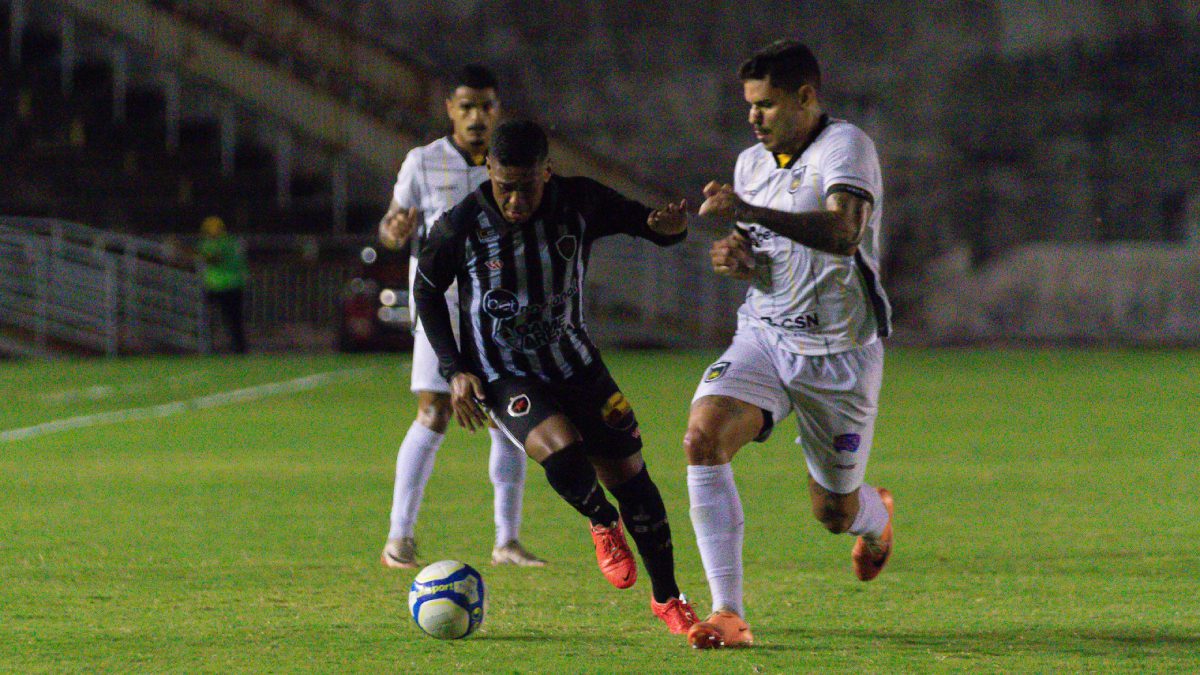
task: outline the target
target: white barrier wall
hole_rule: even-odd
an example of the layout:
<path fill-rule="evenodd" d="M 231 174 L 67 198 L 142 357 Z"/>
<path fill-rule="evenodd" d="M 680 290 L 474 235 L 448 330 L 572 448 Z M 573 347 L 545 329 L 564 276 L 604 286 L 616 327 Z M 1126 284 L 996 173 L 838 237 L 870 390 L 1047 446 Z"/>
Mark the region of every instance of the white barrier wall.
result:
<path fill-rule="evenodd" d="M 1129 344 L 1194 344 L 1200 342 L 1200 246 L 1123 242 L 1104 244 L 1072 244 L 1038 243 L 1015 248 L 978 270 L 959 274 L 948 272 L 931 277 L 922 312 L 926 337 L 935 342 L 960 342 L 1004 340 L 1110 342 Z"/>

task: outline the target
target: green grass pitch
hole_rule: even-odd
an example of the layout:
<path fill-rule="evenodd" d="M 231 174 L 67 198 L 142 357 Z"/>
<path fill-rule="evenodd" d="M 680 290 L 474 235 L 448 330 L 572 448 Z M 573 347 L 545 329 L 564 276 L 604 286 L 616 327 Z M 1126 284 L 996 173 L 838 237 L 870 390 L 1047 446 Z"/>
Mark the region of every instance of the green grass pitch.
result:
<path fill-rule="evenodd" d="M 538 467 L 530 464 L 522 539 L 552 563 L 540 571 L 490 567 L 491 503 L 485 436 L 452 431 L 439 455 L 417 528 L 424 561 L 457 558 L 480 568 L 489 589 L 484 629 L 465 641 L 442 642 L 423 636 L 407 616 L 406 595 L 413 573 L 380 567 L 396 448 L 413 416 L 405 356 L 361 356 L 135 359 L 0 364 L 0 463 L 0 671 L 23 672 L 778 672 L 1200 672 L 1200 352 L 1181 350 L 895 350 L 888 352 L 882 408 L 867 480 L 895 491 L 897 550 L 886 572 L 870 585 L 853 580 L 849 566 L 850 537 L 828 535 L 808 513 L 802 460 L 788 419 L 769 442 L 744 449 L 734 465 L 746 512 L 746 597 L 756 648 L 694 653 L 649 614 L 647 579 L 628 591 L 613 590 L 596 570 L 584 521 L 553 494 Z M 608 353 L 607 360 L 642 421 L 649 467 L 664 493 L 674 530 L 679 580 L 703 615 L 710 601 L 689 520 L 681 440 L 691 391 L 713 352 Z M 331 371 L 340 375 L 319 387 L 221 406 L 170 408 L 164 404 Z M 158 416 L 101 423 L 21 438 L 10 432 L 60 420 L 130 409 L 154 410 Z"/>

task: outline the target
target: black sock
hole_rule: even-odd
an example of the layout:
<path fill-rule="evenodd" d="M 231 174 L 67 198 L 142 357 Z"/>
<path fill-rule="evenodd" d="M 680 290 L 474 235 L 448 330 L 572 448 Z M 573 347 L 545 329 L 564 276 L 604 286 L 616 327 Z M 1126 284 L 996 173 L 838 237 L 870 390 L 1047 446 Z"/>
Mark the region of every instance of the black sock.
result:
<path fill-rule="evenodd" d="M 644 465 L 642 469 L 634 478 L 609 489 L 619 504 L 625 527 L 635 543 L 651 580 L 653 599 L 661 603 L 680 594 L 674 574 L 673 547 L 665 506 L 657 487 L 650 477 Z"/>
<path fill-rule="evenodd" d="M 595 524 L 610 526 L 617 521 L 619 516 L 617 510 L 608 500 L 598 482 L 595 470 L 582 451 L 583 445 L 580 441 L 552 454 L 542 463 L 548 482 L 564 500 Z"/>

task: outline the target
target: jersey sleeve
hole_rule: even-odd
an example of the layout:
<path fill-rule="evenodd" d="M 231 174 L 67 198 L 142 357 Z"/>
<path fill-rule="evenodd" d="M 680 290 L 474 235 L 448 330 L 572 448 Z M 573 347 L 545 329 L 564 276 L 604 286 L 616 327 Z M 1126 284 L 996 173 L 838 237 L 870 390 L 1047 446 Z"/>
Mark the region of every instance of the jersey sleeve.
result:
<path fill-rule="evenodd" d="M 825 196 L 838 191 L 848 192 L 873 204 L 879 200 L 882 195 L 882 184 L 879 163 L 874 144 L 867 135 L 855 127 L 851 127 L 848 131 L 842 134 L 838 142 L 830 145 L 823 157 L 820 169 L 824 182 L 821 190 Z"/>
<path fill-rule="evenodd" d="M 583 210 L 589 224 L 586 240 L 592 240 L 615 234 L 624 234 L 646 239 L 660 246 L 672 245 L 686 238 L 686 230 L 676 235 L 663 235 L 652 230 L 647 224 L 647 220 L 653 209 L 627 197 L 612 189 L 591 179 L 579 178 L 576 187 L 580 196 L 580 200 L 584 206 Z"/>
<path fill-rule="evenodd" d="M 471 372 L 458 346 L 445 296 L 445 292 L 455 280 L 459 270 L 463 269 L 466 230 L 455 231 L 447 214 L 443 215 L 435 224 L 421 250 L 414 282 L 413 295 L 419 319 L 423 324 L 426 335 L 438 358 L 440 372 L 448 382 L 458 372 Z"/>
<path fill-rule="evenodd" d="M 752 169 L 752 160 L 750 159 L 749 150 L 741 152 L 736 161 L 734 169 L 733 182 L 732 186 L 736 195 L 744 199 L 744 190 L 746 186 L 749 173 Z M 750 223 L 739 221 L 735 221 L 732 228 L 748 238 L 749 238 L 750 227 Z"/>
<path fill-rule="evenodd" d="M 421 173 L 421 155 L 414 148 L 408 154 L 402 164 L 398 173 L 396 182 L 393 189 L 393 201 L 401 208 L 413 208 L 422 209 L 422 183 L 420 179 Z"/>

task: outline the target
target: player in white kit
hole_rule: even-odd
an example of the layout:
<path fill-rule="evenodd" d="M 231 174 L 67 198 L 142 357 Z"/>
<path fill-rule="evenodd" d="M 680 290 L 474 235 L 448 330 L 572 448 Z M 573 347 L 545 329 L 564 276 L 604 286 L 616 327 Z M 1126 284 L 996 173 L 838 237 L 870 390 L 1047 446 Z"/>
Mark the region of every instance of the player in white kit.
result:
<path fill-rule="evenodd" d="M 380 225 L 380 239 L 389 247 L 398 248 L 411 239 L 412 256 L 409 267 L 410 292 L 424 235 L 442 214 L 461 201 L 488 178 L 485 162 L 490 136 L 501 115 L 495 76 L 483 66 L 469 65 L 458 72 L 445 107 L 454 127 L 451 135 L 410 151 L 400 169 L 390 206 Z M 418 410 L 398 452 L 389 534 L 380 559 L 387 567 L 416 568 L 418 564 L 414 531 L 418 509 L 451 415 L 449 384 L 438 373 L 438 360 L 413 311 L 414 339 L 411 388 L 418 398 Z M 494 490 L 495 545 L 492 552 L 492 563 L 542 567 L 546 562 L 525 549 L 519 540 L 526 462 L 525 453 L 496 428 L 490 428 L 491 444 L 489 471 Z M 457 288 L 452 286 L 446 293 L 457 336 Z"/>
<path fill-rule="evenodd" d="M 742 591 L 743 511 L 730 462 L 741 447 L 768 436 L 773 426 L 795 411 L 814 515 L 831 532 L 857 535 L 851 555 L 856 576 L 867 582 L 879 573 L 892 551 L 892 494 L 862 482 L 871 448 L 883 367 L 882 337 L 890 332 L 890 309 L 879 281 L 880 222 L 883 198 L 881 173 L 873 142 L 854 124 L 827 116 L 820 105 L 820 69 L 810 50 L 796 41 L 779 41 L 757 52 L 739 71 L 757 144 L 740 154 L 732 186 L 710 182 L 699 213 L 736 221 L 735 232 L 715 243 L 710 256 L 716 273 L 751 281 L 731 346 L 704 374 L 693 400 L 685 438 L 691 518 L 712 595 L 713 613 L 690 630 L 688 643 L 697 648 L 748 646 L 754 641 L 744 614 Z"/>

